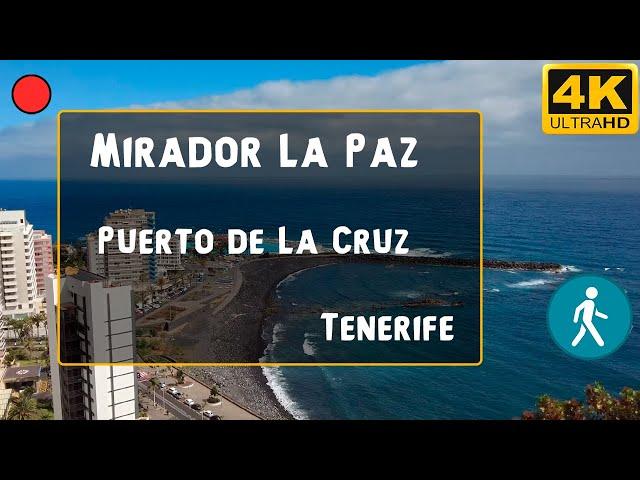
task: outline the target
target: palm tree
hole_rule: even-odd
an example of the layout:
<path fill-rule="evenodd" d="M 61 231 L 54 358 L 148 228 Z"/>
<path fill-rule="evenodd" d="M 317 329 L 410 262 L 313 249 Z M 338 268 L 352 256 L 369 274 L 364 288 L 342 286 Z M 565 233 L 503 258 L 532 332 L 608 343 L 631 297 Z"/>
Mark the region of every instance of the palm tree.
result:
<path fill-rule="evenodd" d="M 160 277 L 157 281 L 157 285 L 160 289 L 161 293 L 162 292 L 167 281 L 165 277 Z"/>
<path fill-rule="evenodd" d="M 7 413 L 7 420 L 28 420 L 34 418 L 37 413 L 37 402 L 32 396 L 32 390 L 28 389 L 21 393 L 18 397 L 13 399 L 10 407 Z"/>
<path fill-rule="evenodd" d="M 30 358 L 30 354 L 33 350 L 34 342 L 33 338 L 29 336 L 24 339 L 23 343 L 24 349 L 26 352 L 27 358 Z"/>
<path fill-rule="evenodd" d="M 20 336 L 22 329 L 22 319 L 18 318 L 11 318 L 6 323 L 9 328 L 13 332 L 14 338 L 14 339 L 18 339 Z"/>
<path fill-rule="evenodd" d="M 138 302 L 139 303 L 144 303 L 144 300 L 142 292 L 138 291 L 134 291 L 133 294 L 134 303 L 135 303 L 137 307 Z"/>
<path fill-rule="evenodd" d="M 41 355 L 41 359 L 44 363 L 44 366 L 48 368 L 50 367 L 50 355 L 48 345 L 45 350 L 46 351 L 43 351 Z"/>
<path fill-rule="evenodd" d="M 14 335 L 21 343 L 32 336 L 33 330 L 33 322 L 32 318 L 28 317 L 24 317 L 22 318 L 15 318 L 9 319 L 8 324 L 9 328 L 13 331 Z"/>
<path fill-rule="evenodd" d="M 152 303 L 155 299 L 155 291 L 153 287 L 153 284 L 149 283 L 147 288 L 147 292 L 150 296 L 151 298 L 150 302 Z"/>
<path fill-rule="evenodd" d="M 24 317 L 22 320 L 22 330 L 21 332 L 22 336 L 21 340 L 24 342 L 31 339 L 33 336 L 33 330 L 34 322 L 32 317 Z"/>
<path fill-rule="evenodd" d="M 47 327 L 47 319 L 46 314 L 42 313 L 44 312 L 39 312 L 31 317 L 32 322 L 35 327 L 36 327 L 36 336 L 39 336 L 39 329 L 41 324 L 44 324 L 46 329 Z M 48 337 L 48 328 L 46 331 Z"/>

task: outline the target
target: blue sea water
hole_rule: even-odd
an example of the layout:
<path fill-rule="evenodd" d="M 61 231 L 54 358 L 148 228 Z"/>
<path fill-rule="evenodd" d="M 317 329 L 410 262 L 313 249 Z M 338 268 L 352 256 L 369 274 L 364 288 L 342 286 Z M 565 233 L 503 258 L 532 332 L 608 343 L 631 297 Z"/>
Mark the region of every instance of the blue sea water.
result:
<path fill-rule="evenodd" d="M 443 418 L 448 419 L 511 418 L 534 405 L 536 397 L 544 392 L 562 398 L 581 397 L 586 384 L 599 380 L 614 391 L 626 385 L 640 387 L 640 335 L 635 327 L 625 345 L 610 357 L 590 362 L 569 358 L 551 341 L 546 328 L 546 307 L 555 288 L 565 279 L 583 273 L 603 275 L 618 283 L 628 294 L 637 326 L 640 310 L 640 188 L 617 189 L 615 182 L 605 188 L 552 188 L 503 185 L 485 192 L 485 258 L 555 261 L 567 266 L 563 274 L 485 270 L 485 307 L 484 362 L 480 367 L 370 368 L 283 368 L 266 370 L 270 383 L 282 403 L 299 418 Z M 252 190 L 231 202 L 226 192 L 212 193 L 212 207 L 191 214 L 188 191 L 177 189 L 158 222 L 170 227 L 196 224 L 221 230 L 230 226 L 274 229 L 280 224 L 282 211 L 289 211 L 288 223 L 297 213 L 286 190 L 259 194 Z M 281 283 L 278 293 L 284 312 L 281 325 L 269 334 L 276 344 L 267 355 L 277 356 L 278 342 L 299 317 L 295 311 L 321 301 L 357 302 L 362 300 L 362 285 L 352 280 L 357 272 L 338 266 L 307 270 Z M 29 220 L 37 227 L 55 232 L 55 188 L 53 183 L 31 182 L 0 182 L 0 208 L 26 208 Z M 386 269 L 369 265 L 371 281 L 367 287 L 372 298 L 413 298 L 425 289 L 433 269 Z M 71 222 L 66 232 L 63 225 L 63 241 L 72 241 L 97 226 L 108 210 L 121 207 L 146 207 L 136 191 L 125 189 L 77 211 L 82 220 Z M 347 205 L 354 197 L 344 197 L 344 209 L 337 211 L 321 196 L 309 194 L 304 208 L 327 214 L 299 216 L 299 227 L 328 232 L 335 222 L 350 224 Z M 411 246 L 415 252 L 428 255 L 464 255 L 464 245 L 457 247 L 449 228 L 432 229 L 435 222 L 431 218 L 424 226 L 429 243 L 421 243 L 419 234 Z M 416 198 L 404 198 L 406 210 L 376 208 L 365 218 L 358 218 L 365 228 L 370 225 L 395 225 L 412 216 Z M 288 347 L 298 349 L 305 355 L 323 355 L 316 340 L 304 332 Z M 318 293 L 313 286 L 333 280 L 338 287 Z M 83 198 L 80 189 L 69 197 Z M 366 193 L 360 192 L 359 201 L 367 201 Z M 465 232 L 458 229 L 453 235 L 463 236 Z M 230 224 L 241 217 L 244 224 Z"/>
<path fill-rule="evenodd" d="M 637 326 L 640 309 L 640 193 L 631 191 L 546 191 L 538 188 L 513 190 L 503 187 L 485 193 L 485 258 L 554 261 L 565 265 L 565 273 L 559 274 L 485 270 L 484 362 L 480 367 L 370 368 L 333 368 L 265 370 L 282 403 L 299 418 L 466 419 L 510 419 L 533 407 L 538 396 L 545 393 L 562 398 L 581 397 L 587 384 L 600 381 L 615 392 L 625 386 L 639 387 L 640 382 L 640 335 L 637 328 L 633 329 L 626 344 L 610 357 L 594 361 L 582 361 L 566 356 L 551 340 L 546 327 L 546 308 L 554 290 L 565 278 L 584 273 L 603 275 L 622 286 L 630 300 Z M 278 292 L 283 303 L 310 301 L 298 292 L 311 291 L 319 275 L 337 275 L 336 266 L 305 272 L 281 286 Z M 419 281 L 404 271 L 401 276 L 387 277 L 388 283 L 378 285 L 380 295 L 401 292 L 409 298 L 420 293 Z M 333 292 L 347 302 L 358 298 L 358 285 L 351 285 L 343 273 L 340 284 Z M 293 317 L 276 328 L 275 341 L 295 325 Z M 314 338 L 305 338 L 304 350 L 314 356 Z"/>

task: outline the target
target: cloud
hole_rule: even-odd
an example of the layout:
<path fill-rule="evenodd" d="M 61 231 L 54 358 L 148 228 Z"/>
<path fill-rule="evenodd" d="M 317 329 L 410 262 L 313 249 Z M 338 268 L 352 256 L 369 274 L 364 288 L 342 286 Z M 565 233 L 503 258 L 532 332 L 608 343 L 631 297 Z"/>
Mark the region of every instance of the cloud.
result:
<path fill-rule="evenodd" d="M 540 106 L 541 72 L 544 61 L 448 61 L 418 65 L 386 72 L 373 76 L 344 76 L 326 80 L 293 82 L 286 80 L 268 82 L 227 94 L 207 96 L 184 101 L 171 101 L 143 106 L 148 108 L 370 108 L 479 109 L 485 114 L 485 169 L 486 173 L 525 174 L 640 174 L 640 164 L 637 160 L 639 136 L 613 137 L 560 137 L 543 135 L 540 130 Z M 0 130 L 0 168 L 5 171 L 4 178 L 31 175 L 35 172 L 52 178 L 55 174 L 55 131 L 53 119 Z M 24 159 L 40 163 L 34 168 L 25 168 Z"/>
<path fill-rule="evenodd" d="M 533 121 L 532 117 L 539 108 L 540 72 L 544 62 L 464 61 L 445 62 L 424 64 L 391 71 L 374 76 L 348 76 L 319 81 L 294 82 L 286 80 L 267 82 L 250 89 L 239 90 L 230 94 L 201 97 L 186 101 L 157 103 L 146 107 L 157 108 L 338 108 L 362 108 L 457 109 L 480 109 L 485 115 L 487 133 L 491 141 L 513 140 Z"/>

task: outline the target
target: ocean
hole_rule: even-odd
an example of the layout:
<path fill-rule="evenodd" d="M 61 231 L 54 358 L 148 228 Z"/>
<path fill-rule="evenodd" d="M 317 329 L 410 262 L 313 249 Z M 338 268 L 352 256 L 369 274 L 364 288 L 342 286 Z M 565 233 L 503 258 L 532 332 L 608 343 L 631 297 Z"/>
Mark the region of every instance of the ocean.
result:
<path fill-rule="evenodd" d="M 552 293 L 563 280 L 582 273 L 599 274 L 614 280 L 628 293 L 637 325 L 640 308 L 640 187 L 626 183 L 622 189 L 615 180 L 595 187 L 588 182 L 505 182 L 486 187 L 484 201 L 484 250 L 486 258 L 551 261 L 565 265 L 563 274 L 485 270 L 484 362 L 480 367 L 292 368 L 264 369 L 270 385 L 283 405 L 297 418 L 328 419 L 506 419 L 519 416 L 524 410 L 533 408 L 537 397 L 545 393 L 562 398 L 582 397 L 585 385 L 598 380 L 614 392 L 625 386 L 640 387 L 640 335 L 635 327 L 626 344 L 611 356 L 597 361 L 582 361 L 568 357 L 557 348 L 547 333 L 546 309 Z M 271 343 L 264 355 L 274 361 L 289 348 L 310 356 L 327 356 L 314 332 L 306 331 L 300 312 L 324 302 L 353 304 L 366 298 L 410 299 L 419 297 L 438 273 L 435 268 L 414 268 L 388 269 L 367 264 L 367 286 L 353 280 L 363 276 L 352 267 L 335 265 L 304 271 L 283 281 L 277 291 L 281 311 L 272 331 L 265 332 Z M 178 187 L 157 220 L 168 228 L 190 224 L 221 230 L 242 218 L 241 227 L 275 229 L 280 223 L 283 209 L 294 215 L 293 193 L 280 189 L 259 192 L 255 187 L 245 191 L 238 201 L 229 201 L 229 186 L 211 192 L 211 206 L 190 215 L 189 190 Z M 55 232 L 55 186 L 53 182 L 4 182 L 0 182 L 0 208 L 26 209 L 29 221 L 39 228 Z M 415 232 L 411 246 L 414 254 L 445 256 L 468 254 L 446 234 L 453 230 L 460 239 L 466 233 L 454 225 L 439 224 L 431 217 L 421 232 Z M 62 241 L 72 241 L 97 226 L 109 207 L 146 207 L 137 203 L 138 192 L 124 187 L 99 204 L 82 205 L 84 222 L 73 222 L 63 233 Z M 334 217 L 312 213 L 334 211 L 327 197 L 310 191 L 304 203 L 307 215 L 299 217 L 299 226 L 323 232 L 336 221 L 349 225 L 349 202 L 354 196 L 346 195 Z M 403 205 L 407 208 L 376 208 L 360 220 L 365 228 L 372 224 L 389 225 L 402 223 L 402 215 L 410 217 L 417 200 L 404 192 L 386 192 L 394 205 Z M 336 285 L 319 293 L 314 287 L 319 283 Z M 359 192 L 359 201 L 372 201 L 364 190 Z M 81 197 L 81 191 L 68 193 Z"/>

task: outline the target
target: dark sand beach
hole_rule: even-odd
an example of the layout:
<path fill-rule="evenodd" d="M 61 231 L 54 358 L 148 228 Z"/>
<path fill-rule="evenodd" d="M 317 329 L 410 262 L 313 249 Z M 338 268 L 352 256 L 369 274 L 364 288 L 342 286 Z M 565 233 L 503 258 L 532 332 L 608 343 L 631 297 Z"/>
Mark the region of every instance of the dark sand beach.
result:
<path fill-rule="evenodd" d="M 190 315 L 188 323 L 175 338 L 175 342 L 185 353 L 184 361 L 220 363 L 257 363 L 263 355 L 266 344 L 262 337 L 264 319 L 269 315 L 277 285 L 289 275 L 308 268 L 337 263 L 369 263 L 439 265 L 466 267 L 478 267 L 479 261 L 451 258 L 415 257 L 401 257 L 385 255 L 349 255 L 321 254 L 300 256 L 271 256 L 243 261 L 235 267 L 233 288 L 224 301 L 216 306 L 208 306 Z M 190 372 L 205 382 L 218 384 L 224 393 L 263 417 L 273 419 L 288 419 L 292 417 L 278 402 L 260 367 L 190 367 Z M 485 268 L 555 271 L 562 269 L 560 264 L 485 260 Z"/>

